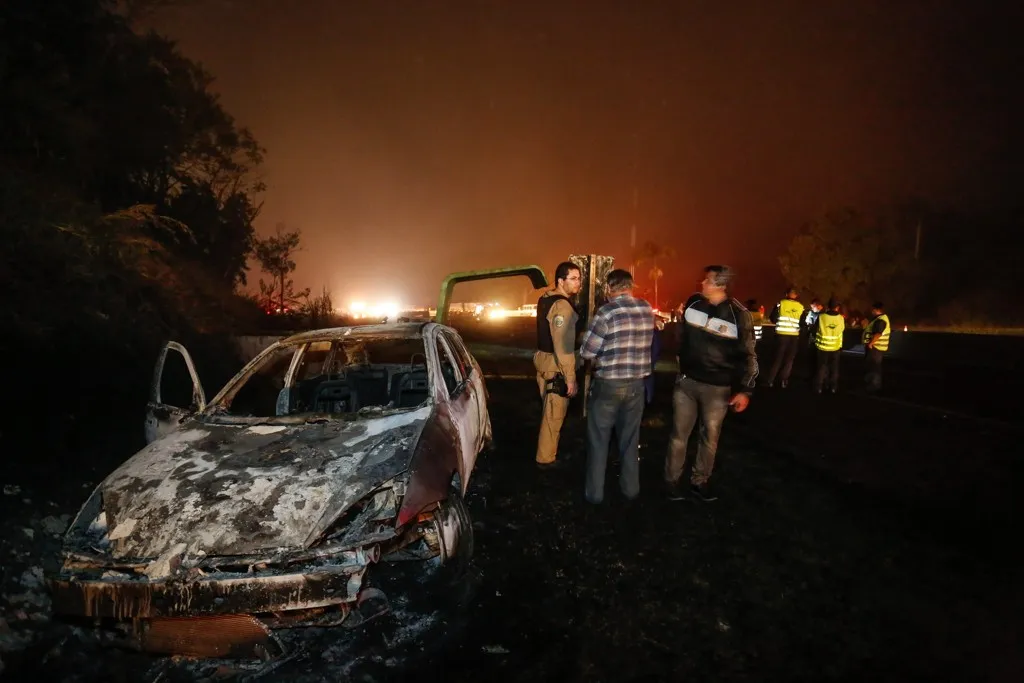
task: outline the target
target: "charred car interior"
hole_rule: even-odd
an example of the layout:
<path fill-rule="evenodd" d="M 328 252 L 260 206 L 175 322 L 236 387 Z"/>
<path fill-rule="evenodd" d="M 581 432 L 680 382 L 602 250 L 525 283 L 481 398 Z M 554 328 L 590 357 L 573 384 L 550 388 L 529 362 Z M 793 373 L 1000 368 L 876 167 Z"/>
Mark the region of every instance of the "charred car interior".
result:
<path fill-rule="evenodd" d="M 432 322 L 323 329 L 301 333 L 271 344 L 242 368 L 208 403 L 188 350 L 171 341 L 158 357 L 145 424 L 147 445 L 97 485 L 65 535 L 60 571 L 47 577 L 56 614 L 90 621 L 114 635 L 121 644 L 151 652 L 206 657 L 273 658 L 284 650 L 274 630 L 307 626 L 356 626 L 389 610 L 388 597 L 371 580 L 374 565 L 385 564 L 456 576 L 473 551 L 472 525 L 463 500 L 478 455 L 492 439 L 482 371 L 454 328 Z M 160 398 L 164 366 L 170 354 L 181 355 L 192 381 L 192 406 L 168 406 Z M 491 271 L 494 277 L 525 274 L 543 283 L 543 272 L 532 266 Z M 466 279 L 484 277 L 475 270 Z"/>

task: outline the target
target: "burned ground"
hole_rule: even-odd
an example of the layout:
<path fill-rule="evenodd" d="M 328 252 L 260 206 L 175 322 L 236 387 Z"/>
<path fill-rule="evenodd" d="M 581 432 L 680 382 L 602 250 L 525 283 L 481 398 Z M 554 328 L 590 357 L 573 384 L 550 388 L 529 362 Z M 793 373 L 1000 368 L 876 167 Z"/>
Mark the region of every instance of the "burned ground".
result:
<path fill-rule="evenodd" d="M 5 554 L 0 645 L 7 679 L 186 681 L 232 675 L 267 680 L 568 680 L 591 681 L 672 680 L 1021 680 L 1021 623 L 1022 589 L 1011 527 L 1021 510 L 1013 495 L 1021 480 L 1018 425 L 1002 419 L 978 420 L 971 401 L 939 396 L 926 407 L 895 370 L 883 401 L 850 392 L 818 399 L 799 380 L 787 391 L 760 391 L 747 414 L 728 417 L 714 480 L 721 498 L 710 504 L 665 500 L 658 485 L 670 426 L 671 375 L 660 375 L 656 402 L 648 407 L 641 436 L 642 491 L 640 499 L 627 505 L 618 493 L 612 461 L 605 505 L 591 508 L 582 502 L 583 426 L 576 410 L 569 418 L 561 444 L 570 461 L 565 469 L 541 473 L 532 463 L 539 407 L 526 359 L 499 359 L 485 350 L 478 354 L 488 379 L 496 449 L 482 454 L 467 497 L 476 528 L 476 552 L 470 575 L 447 603 L 416 591 L 393 602 L 395 614 L 359 630 L 308 630 L 287 638 L 295 657 L 261 669 L 228 662 L 161 660 L 100 646 L 87 630 L 50 621 L 39 569 L 58 552 L 57 534 L 96 482 L 132 449 L 80 455 L 80 464 L 54 479 L 38 461 L 6 476 L 0 511 L 8 522 L 0 533 Z"/>

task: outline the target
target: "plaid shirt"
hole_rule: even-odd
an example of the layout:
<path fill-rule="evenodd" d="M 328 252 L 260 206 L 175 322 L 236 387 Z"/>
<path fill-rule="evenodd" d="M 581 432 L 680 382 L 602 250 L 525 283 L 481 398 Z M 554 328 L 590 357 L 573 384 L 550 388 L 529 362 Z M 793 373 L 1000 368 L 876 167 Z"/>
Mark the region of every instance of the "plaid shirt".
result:
<path fill-rule="evenodd" d="M 654 316 L 652 308 L 646 301 L 623 294 L 611 299 L 598 310 L 582 340 L 581 351 L 582 359 L 595 359 L 595 377 L 603 379 L 641 379 L 651 374 L 651 349 L 654 331 Z"/>

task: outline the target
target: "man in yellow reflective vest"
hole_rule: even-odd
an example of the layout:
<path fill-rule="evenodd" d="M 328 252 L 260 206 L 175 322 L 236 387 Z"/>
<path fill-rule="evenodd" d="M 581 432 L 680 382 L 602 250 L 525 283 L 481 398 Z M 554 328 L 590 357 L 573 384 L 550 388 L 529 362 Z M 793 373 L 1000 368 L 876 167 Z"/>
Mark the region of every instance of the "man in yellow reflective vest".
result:
<path fill-rule="evenodd" d="M 795 287 L 789 287 L 785 297 L 776 305 L 769 319 L 775 324 L 776 350 L 774 360 L 766 382 L 768 387 L 772 387 L 781 368 L 780 378 L 782 389 L 787 387 L 793 364 L 798 351 L 798 345 L 804 306 L 797 300 L 798 294 Z"/>
<path fill-rule="evenodd" d="M 863 342 L 865 346 L 866 389 L 870 392 L 875 392 L 881 390 L 882 378 L 882 363 L 884 354 L 888 350 L 891 330 L 891 325 L 888 317 L 884 311 L 884 306 L 882 302 L 875 302 L 871 308 L 872 320 L 865 327 L 863 335 Z"/>
<path fill-rule="evenodd" d="M 755 342 L 761 341 L 762 336 L 764 321 L 763 307 L 759 307 L 755 299 L 748 299 L 745 305 L 746 309 L 750 312 L 753 326 Z"/>
<path fill-rule="evenodd" d="M 827 311 L 818 314 L 811 330 L 815 342 L 817 366 L 814 383 L 816 393 L 821 394 L 827 377 L 830 392 L 834 394 L 838 390 L 839 368 L 845 322 L 842 316 L 839 302 L 833 299 L 829 301 Z"/>

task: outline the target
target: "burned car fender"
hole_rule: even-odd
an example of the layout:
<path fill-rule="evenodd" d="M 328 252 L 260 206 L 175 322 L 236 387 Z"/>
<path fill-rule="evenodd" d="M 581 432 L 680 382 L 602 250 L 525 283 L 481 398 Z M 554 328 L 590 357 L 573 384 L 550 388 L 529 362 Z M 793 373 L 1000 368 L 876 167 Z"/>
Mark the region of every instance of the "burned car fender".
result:
<path fill-rule="evenodd" d="M 443 500 L 448 496 L 454 476 L 458 474 L 461 481 L 466 481 L 465 473 L 461 471 L 463 459 L 459 457 L 460 441 L 456 427 L 446 404 L 438 404 L 434 417 L 424 427 L 412 458 L 407 489 L 397 520 L 398 527 L 406 524 L 430 504 Z"/>

